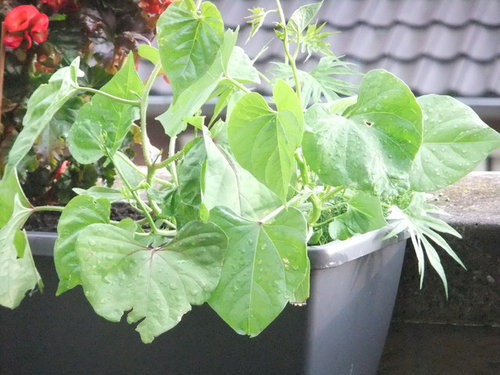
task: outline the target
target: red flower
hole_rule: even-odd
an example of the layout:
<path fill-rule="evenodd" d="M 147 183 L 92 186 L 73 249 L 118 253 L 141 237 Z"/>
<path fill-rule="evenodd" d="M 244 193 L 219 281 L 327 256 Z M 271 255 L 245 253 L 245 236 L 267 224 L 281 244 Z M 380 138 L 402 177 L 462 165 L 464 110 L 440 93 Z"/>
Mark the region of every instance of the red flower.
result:
<path fill-rule="evenodd" d="M 47 39 L 49 19 L 46 14 L 40 13 L 33 5 L 21 5 L 13 9 L 7 14 L 3 23 L 5 28 L 6 34 L 3 41 L 8 48 L 18 48 L 25 39 L 27 43 L 26 48 L 29 49 L 32 45 L 32 40 L 34 40 L 38 43 L 42 43 Z"/>
<path fill-rule="evenodd" d="M 54 12 L 65 13 L 67 13 L 78 10 L 78 5 L 75 0 L 41 0 L 41 4 L 42 3 L 46 4 L 51 7 Z"/>
<path fill-rule="evenodd" d="M 18 48 L 21 44 L 24 38 L 23 35 L 9 34 L 8 32 L 4 37 L 3 41 L 6 47 L 9 48 L 13 49 Z"/>
<path fill-rule="evenodd" d="M 60 166 L 56 171 L 54 177 L 55 180 L 58 180 L 62 174 L 66 171 L 68 166 L 71 162 L 67 160 L 66 160 L 62 162 Z"/>
<path fill-rule="evenodd" d="M 9 12 L 6 16 L 4 22 L 5 30 L 9 33 L 13 33 L 22 31 L 26 30 L 30 26 L 30 22 L 39 12 L 34 6 L 30 5 L 22 5 L 16 7 Z"/>
<path fill-rule="evenodd" d="M 177 0 L 141 0 L 138 5 L 141 8 L 147 13 L 153 15 L 159 15 L 168 8 L 169 4 L 170 5 Z"/>
<path fill-rule="evenodd" d="M 32 38 L 38 43 L 43 43 L 47 39 L 48 33 L 48 29 L 49 19 L 44 13 L 40 13 L 34 17 L 31 21 L 31 31 L 30 33 Z"/>

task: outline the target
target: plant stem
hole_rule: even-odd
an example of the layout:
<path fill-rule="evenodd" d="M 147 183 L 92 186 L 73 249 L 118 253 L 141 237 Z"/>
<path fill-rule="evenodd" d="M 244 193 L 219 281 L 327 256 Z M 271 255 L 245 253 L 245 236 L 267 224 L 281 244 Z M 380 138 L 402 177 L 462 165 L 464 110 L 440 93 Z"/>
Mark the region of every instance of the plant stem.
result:
<path fill-rule="evenodd" d="M 281 22 L 283 26 L 284 39 L 283 42 L 286 59 L 290 64 L 293 73 L 296 89 L 297 96 L 300 102 L 302 103 L 301 91 L 301 87 L 295 60 L 293 56 L 290 54 L 289 45 L 288 33 L 286 29 L 286 19 L 281 5 L 280 0 L 276 0 Z M 296 48 L 299 48 L 298 44 Z"/>
<path fill-rule="evenodd" d="M 339 192 L 345 189 L 345 187 L 343 186 L 339 186 L 334 189 L 327 192 L 321 197 L 321 201 L 324 202 L 328 201 L 331 197 L 335 195 Z"/>
<path fill-rule="evenodd" d="M 65 207 L 57 206 L 37 206 L 32 208 L 32 212 L 63 212 L 64 208 Z"/>
<path fill-rule="evenodd" d="M 175 160 L 173 162 L 169 163 L 169 170 L 172 176 L 172 178 L 176 186 L 180 185 L 179 184 L 176 165 Z M 171 157 L 175 156 L 175 150 L 176 146 L 177 136 L 175 136 L 170 139 L 169 148 L 169 155 L 171 155 Z"/>
<path fill-rule="evenodd" d="M 117 163 L 115 163 L 112 157 L 108 153 L 108 157 L 112 160 L 116 170 L 121 179 L 139 206 L 141 210 L 144 214 L 147 221 L 150 226 L 152 232 L 155 233 L 159 232 L 157 228 L 148 208 L 144 203 L 137 193 L 130 185 L 130 184 L 119 167 Z"/>
<path fill-rule="evenodd" d="M 284 210 L 286 208 L 293 205 L 306 197 L 302 196 L 304 195 L 297 195 L 283 205 L 274 210 L 263 218 L 263 219 L 259 220 L 259 224 L 264 224 L 271 220 Z M 311 193 L 309 191 L 306 195 Z"/>
<path fill-rule="evenodd" d="M 231 77 L 229 76 L 225 76 L 224 78 L 228 80 L 235 86 L 246 93 L 250 93 L 252 92 L 237 81 Z"/>
<path fill-rule="evenodd" d="M 148 176 L 147 178 L 149 184 L 153 176 L 150 171 L 152 167 L 152 162 L 148 151 L 151 146 L 149 138 L 147 134 L 147 114 L 148 102 L 149 94 L 156 78 L 159 73 L 161 69 L 161 63 L 157 63 L 154 68 L 145 85 L 144 91 L 142 96 L 140 100 L 140 116 L 141 138 L 142 147 L 143 155 L 144 160 L 148 169 Z"/>
<path fill-rule="evenodd" d="M 106 97 L 122 103 L 127 104 L 139 106 L 142 102 L 138 99 L 136 100 L 132 100 L 119 97 L 113 95 L 100 90 L 95 89 L 90 87 L 86 87 L 76 86 L 77 89 L 93 93 L 102 95 Z"/>
<path fill-rule="evenodd" d="M 180 151 L 171 156 L 160 163 L 154 165 L 155 169 L 160 169 L 166 167 L 167 167 L 173 162 L 179 159 L 185 154 L 185 150 L 184 149 Z"/>
<path fill-rule="evenodd" d="M 295 155 L 294 153 L 295 159 L 299 167 L 300 175 L 302 179 L 303 183 L 304 186 L 308 186 L 310 184 L 309 177 L 307 169 L 307 165 L 305 163 L 303 159 L 303 157 L 299 150 L 296 150 Z"/>

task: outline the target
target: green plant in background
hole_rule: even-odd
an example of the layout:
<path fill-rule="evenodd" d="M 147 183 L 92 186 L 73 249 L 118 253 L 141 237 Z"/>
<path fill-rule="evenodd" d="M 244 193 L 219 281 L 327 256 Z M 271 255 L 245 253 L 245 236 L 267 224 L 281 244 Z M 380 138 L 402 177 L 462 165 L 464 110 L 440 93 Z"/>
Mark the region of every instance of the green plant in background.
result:
<path fill-rule="evenodd" d="M 436 248 L 440 247 L 459 260 L 438 232 L 459 235 L 444 222 L 432 216 L 438 209 L 425 201 L 425 193 L 447 186 L 467 174 L 500 144 L 500 135 L 483 123 L 472 110 L 449 96 L 428 95 L 416 98 L 402 80 L 383 70 L 373 70 L 363 77 L 356 96 L 340 97 L 353 89 L 337 75 L 353 73 L 327 49 L 323 28 L 313 23 L 322 3 L 301 6 L 286 21 L 280 2 L 276 0 L 276 35 L 283 43 L 286 59 L 277 65 L 274 77 L 258 72 L 242 48 L 235 46 L 239 31 L 226 29 L 215 4 L 185 0 L 173 3 L 160 17 L 157 25 L 158 49 L 143 45 L 138 52 L 156 66 L 144 84 L 138 77 L 131 55 L 119 71 L 79 109 L 67 140 L 72 157 L 82 165 L 102 160 L 113 165 L 125 185 L 120 191 L 104 187 L 76 190 L 78 194 L 64 209 L 49 206 L 31 207 L 19 185 L 16 170 L 46 125 L 78 94 L 86 91 L 78 58 L 52 76 L 48 84 L 40 86 L 29 100 L 24 127 L 12 148 L 0 187 L 0 243 L 5 244 L 0 251 L 0 304 L 14 309 L 29 291 L 41 283 L 22 226 L 32 213 L 47 210 L 62 210 L 54 256 L 60 281 L 58 295 L 79 285 L 96 312 L 110 321 L 120 321 L 125 313 L 145 343 L 176 325 L 192 305 L 207 303 L 238 333 L 256 336 L 279 315 L 287 303 L 303 303 L 309 296 L 309 264 L 306 245 L 344 239 L 386 226 L 388 218 L 395 213 L 400 218 L 389 236 L 408 229 L 414 244 L 423 278 L 425 256 L 447 285 Z M 173 102 L 158 118 L 170 140 L 166 157 L 150 146 L 147 130 L 148 95 L 157 76 L 163 72 L 168 77 L 174 93 Z M 119 148 L 136 120 L 139 126 L 146 172 L 136 166 Z M 111 202 L 125 200 L 144 215 L 144 220 L 113 222 L 109 217 Z M 299 70 L 295 63 L 299 55 L 314 53 L 325 55 L 310 72 Z M 188 127 L 194 127 L 195 138 L 176 153 L 176 137 Z M 273 95 L 270 101 L 251 88 L 262 81 L 270 83 Z M 206 119 L 200 112 L 202 105 L 212 99 L 217 100 L 213 117 Z M 273 13 L 257 9 L 252 12 L 253 31 L 257 31 L 264 16 Z M 158 172 L 167 168 L 171 178 L 162 180 Z"/>
<path fill-rule="evenodd" d="M 150 7 L 147 2 L 105 0 L 101 1 L 73 0 L 49 0 L 29 1 L 5 0 L 0 7 L 0 19 L 4 20 L 5 68 L 3 95 L 2 118 L 0 122 L 0 177 L 3 172 L 8 153 L 21 129 L 26 112 L 26 100 L 39 85 L 46 83 L 54 71 L 71 63 L 77 56 L 81 57 L 80 69 L 85 72 L 84 82 L 86 87 L 101 88 L 122 65 L 130 51 L 137 51 L 138 44 L 147 43 L 154 37 L 155 15 L 160 9 Z M 58 202 L 66 204 L 74 195 L 72 188 L 89 188 L 100 178 L 108 184 L 112 184 L 115 174 L 112 166 L 99 162 L 89 165 L 81 165 L 67 151 L 67 135 L 79 109 L 90 97 L 81 91 L 64 105 L 63 109 L 54 116 L 36 141 L 33 148 L 19 164 L 20 179 L 26 194 L 34 203 L 43 204 Z M 122 150 L 132 157 L 133 136 L 129 136 L 124 141 Z"/>

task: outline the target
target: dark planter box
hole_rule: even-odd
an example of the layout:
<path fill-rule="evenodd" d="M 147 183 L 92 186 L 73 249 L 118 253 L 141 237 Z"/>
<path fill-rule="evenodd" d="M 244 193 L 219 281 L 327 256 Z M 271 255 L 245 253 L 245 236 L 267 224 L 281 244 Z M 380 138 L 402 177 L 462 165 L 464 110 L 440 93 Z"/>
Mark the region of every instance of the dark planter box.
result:
<path fill-rule="evenodd" d="M 289 306 L 260 336 L 251 339 L 234 333 L 208 306 L 194 307 L 175 328 L 159 337 L 150 345 L 142 344 L 138 334 L 125 322 L 114 324 L 106 321 L 95 314 L 79 287 L 56 298 L 57 278 L 51 257 L 54 235 L 40 233 L 30 234 L 30 241 L 34 250 L 36 263 L 45 283 L 45 291 L 28 298 L 15 310 L 0 309 L 0 375 L 113 374 L 315 374 L 375 374 L 382 352 L 389 325 L 400 275 L 405 243 L 404 237 L 382 240 L 387 230 L 380 230 L 320 248 L 311 248 L 309 254 L 313 268 L 311 297 L 306 307 Z"/>

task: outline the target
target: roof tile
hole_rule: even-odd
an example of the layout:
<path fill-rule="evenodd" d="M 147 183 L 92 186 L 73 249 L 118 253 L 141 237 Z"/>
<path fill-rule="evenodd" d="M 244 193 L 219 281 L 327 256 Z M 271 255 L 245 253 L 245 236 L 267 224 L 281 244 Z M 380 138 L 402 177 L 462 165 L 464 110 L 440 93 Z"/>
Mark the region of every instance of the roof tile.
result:
<path fill-rule="evenodd" d="M 449 93 L 461 96 L 500 96 L 500 0 L 325 0 L 319 16 L 321 22 L 328 22 L 327 31 L 342 30 L 330 39 L 336 55 L 346 55 L 345 60 L 357 63 L 361 71 L 382 67 L 401 77 L 419 94 L 434 93 Z M 274 2 L 259 0 L 213 0 L 219 7 L 226 23 L 233 28 L 240 24 L 240 44 L 244 44 L 250 29 L 244 18 L 249 15 L 249 8 L 260 7 L 274 10 Z M 278 16 L 274 13 L 269 15 L 260 32 L 245 45 L 246 52 L 253 58 L 268 41 L 272 40 L 268 50 L 260 59 L 259 68 L 269 69 L 269 62 L 282 54 L 282 45 L 274 36 L 272 26 Z M 310 3 L 314 0 L 283 0 L 282 4 L 288 17 L 299 5 Z M 318 60 L 313 57 L 310 63 Z"/>

